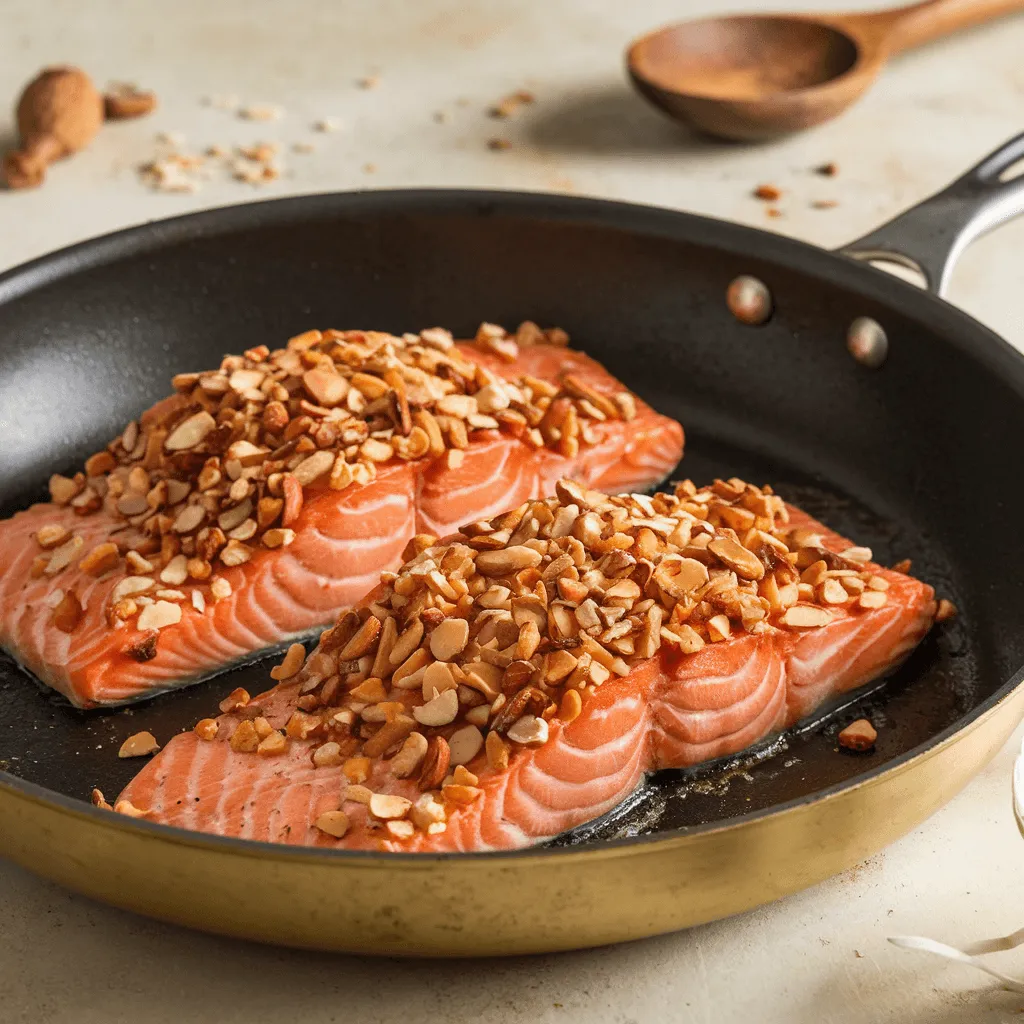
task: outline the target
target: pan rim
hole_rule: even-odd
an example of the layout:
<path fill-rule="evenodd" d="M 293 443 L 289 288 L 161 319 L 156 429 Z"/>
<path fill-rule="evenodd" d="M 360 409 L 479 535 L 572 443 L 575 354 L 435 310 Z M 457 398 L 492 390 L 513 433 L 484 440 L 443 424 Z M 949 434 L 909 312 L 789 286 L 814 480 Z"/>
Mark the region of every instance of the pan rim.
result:
<path fill-rule="evenodd" d="M 56 250 L 0 273 L 0 306 L 80 272 L 124 258 L 143 258 L 147 252 L 244 228 L 258 228 L 362 206 L 370 213 L 378 203 L 383 212 L 445 212 L 515 214 L 552 219 L 756 254 L 755 258 L 854 290 L 867 300 L 892 306 L 898 298 L 901 314 L 943 335 L 946 342 L 998 374 L 1024 398 L 1024 356 L 999 335 L 950 303 L 873 267 L 802 241 L 758 228 L 660 206 L 536 191 L 480 189 L 419 188 L 415 189 L 372 189 L 318 193 L 216 207 L 127 227 Z M 137 832 L 157 840 L 226 853 L 288 861 L 328 860 L 353 866 L 386 864 L 401 868 L 453 860 L 495 864 L 514 858 L 593 858 L 623 855 L 634 847 L 676 843 L 700 835 L 743 827 L 753 822 L 818 804 L 899 772 L 978 723 L 1024 682 L 1024 665 L 995 692 L 935 736 L 870 770 L 806 795 L 720 821 L 680 827 L 664 832 L 564 847 L 529 847 L 518 850 L 436 854 L 398 853 L 287 845 L 204 833 L 118 815 L 0 770 L 0 788 L 63 812 L 82 816 L 98 825 Z M 957 326 L 975 336 L 967 340 L 949 329 Z M 752 238 L 762 243 L 751 251 Z"/>

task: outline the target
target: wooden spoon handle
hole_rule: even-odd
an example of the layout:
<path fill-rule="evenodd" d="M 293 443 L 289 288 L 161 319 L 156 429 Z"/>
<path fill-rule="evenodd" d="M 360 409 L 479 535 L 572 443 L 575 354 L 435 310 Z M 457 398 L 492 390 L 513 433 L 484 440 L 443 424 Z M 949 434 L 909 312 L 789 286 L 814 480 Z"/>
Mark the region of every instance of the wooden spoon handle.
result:
<path fill-rule="evenodd" d="M 886 43 L 889 53 L 896 53 L 922 44 L 934 39 L 1015 11 L 1024 10 L 1024 0 L 927 0 L 912 6 L 892 11 L 878 12 L 879 23 L 887 23 L 889 34 Z"/>

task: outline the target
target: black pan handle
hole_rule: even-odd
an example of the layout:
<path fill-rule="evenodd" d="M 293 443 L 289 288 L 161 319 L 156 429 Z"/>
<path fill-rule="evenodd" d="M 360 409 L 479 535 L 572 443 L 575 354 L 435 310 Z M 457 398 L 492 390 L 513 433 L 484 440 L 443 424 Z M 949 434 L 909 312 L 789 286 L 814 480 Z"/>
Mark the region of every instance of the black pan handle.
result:
<path fill-rule="evenodd" d="M 955 262 L 972 241 L 1024 212 L 1024 167 L 1014 168 L 1024 157 L 1024 133 L 1007 142 L 946 188 L 859 239 L 836 251 L 858 261 L 878 261 L 895 263 L 922 273 L 928 290 L 941 296 L 945 294 Z"/>

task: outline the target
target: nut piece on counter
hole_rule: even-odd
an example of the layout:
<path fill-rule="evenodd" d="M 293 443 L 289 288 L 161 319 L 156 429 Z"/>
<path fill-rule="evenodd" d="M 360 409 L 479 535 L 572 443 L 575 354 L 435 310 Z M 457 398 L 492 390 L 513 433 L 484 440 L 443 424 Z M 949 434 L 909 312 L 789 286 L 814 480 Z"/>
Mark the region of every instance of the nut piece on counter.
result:
<path fill-rule="evenodd" d="M 7 186 L 12 189 L 35 187 L 43 182 L 47 165 L 77 152 L 90 143 L 101 127 L 104 117 L 104 102 L 88 75 L 74 67 L 58 67 L 45 70 L 25 88 L 17 105 L 16 115 L 21 147 L 10 152 L 4 158 L 2 169 Z"/>
<path fill-rule="evenodd" d="M 108 120 L 119 120 L 130 119 L 144 116 L 152 112 L 157 104 L 157 99 L 154 93 L 140 90 L 130 84 L 118 83 L 103 97 L 105 115 Z"/>
<path fill-rule="evenodd" d="M 877 731 L 867 719 L 858 719 L 838 733 L 838 741 L 840 746 L 852 751 L 863 752 L 871 749 L 875 744 L 877 737 Z"/>

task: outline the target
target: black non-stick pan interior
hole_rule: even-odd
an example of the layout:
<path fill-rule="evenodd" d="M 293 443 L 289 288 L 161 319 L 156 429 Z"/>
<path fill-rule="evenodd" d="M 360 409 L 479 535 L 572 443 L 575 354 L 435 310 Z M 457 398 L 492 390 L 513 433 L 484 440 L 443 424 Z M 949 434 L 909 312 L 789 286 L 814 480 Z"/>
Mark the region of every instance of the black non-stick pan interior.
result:
<path fill-rule="evenodd" d="M 565 841 L 661 831 L 773 806 L 875 770 L 954 725 L 989 699 L 1024 663 L 1024 633 L 1017 622 L 1024 597 L 1024 545 L 1015 543 L 1022 487 L 1012 459 L 1016 439 L 1024 435 L 1024 360 L 963 314 L 880 273 L 776 236 L 665 211 L 565 198 L 474 193 L 381 193 L 296 199 L 216 211 L 123 233 L 56 255 L 0 279 L 0 514 L 42 498 L 49 473 L 72 470 L 166 389 L 174 372 L 213 367 L 222 355 L 265 342 L 272 347 L 310 326 L 365 327 L 399 332 L 440 324 L 466 335 L 485 319 L 512 326 L 525 319 L 566 327 L 574 341 L 688 431 L 683 473 L 700 481 L 734 474 L 773 486 L 888 562 L 911 557 L 915 571 L 961 608 L 960 618 L 940 628 L 887 684 L 754 755 L 690 773 L 667 773 L 647 786 L 628 808 Z M 0 660 L 0 770 L 83 800 L 95 784 L 113 795 L 139 767 L 116 757 L 121 740 L 143 727 L 164 740 L 212 712 L 219 697 L 238 684 L 255 693 L 266 686 L 268 659 L 126 711 L 80 714 L 42 691 L 8 659 Z M 725 287 L 738 273 L 754 273 L 771 286 L 776 312 L 761 328 L 740 325 L 725 308 Z M 864 314 L 880 320 L 890 337 L 890 357 L 879 371 L 857 365 L 844 346 L 846 326 Z M 843 724 L 866 713 L 880 730 L 875 752 L 857 757 L 836 749 L 835 734 Z"/>

